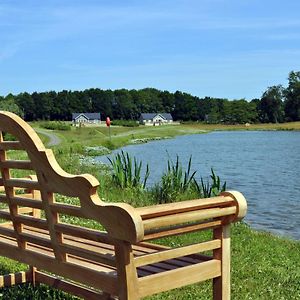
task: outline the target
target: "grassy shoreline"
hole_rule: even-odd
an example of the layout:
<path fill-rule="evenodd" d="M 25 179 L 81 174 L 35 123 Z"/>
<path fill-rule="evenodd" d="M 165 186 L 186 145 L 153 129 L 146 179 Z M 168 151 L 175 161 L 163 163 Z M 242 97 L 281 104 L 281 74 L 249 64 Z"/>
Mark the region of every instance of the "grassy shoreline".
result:
<path fill-rule="evenodd" d="M 73 150 L 82 146 L 103 146 L 113 150 L 130 144 L 146 142 L 153 140 L 172 138 L 180 135 L 201 134 L 216 131 L 231 131 L 235 130 L 242 131 L 255 131 L 259 130 L 266 131 L 300 131 L 300 122 L 295 122 L 271 124 L 251 124 L 250 126 L 240 125 L 208 124 L 192 122 L 194 123 L 188 123 L 176 125 L 152 126 L 127 127 L 111 126 L 110 135 L 108 128 L 104 125 L 78 128 L 72 127 L 70 131 L 54 130 L 51 131 L 61 139 L 61 144 L 55 148 L 67 147 L 73 144 Z M 39 128 L 41 122 L 33 122 L 32 126 Z M 41 135 L 45 142 L 48 138 L 42 135 Z"/>

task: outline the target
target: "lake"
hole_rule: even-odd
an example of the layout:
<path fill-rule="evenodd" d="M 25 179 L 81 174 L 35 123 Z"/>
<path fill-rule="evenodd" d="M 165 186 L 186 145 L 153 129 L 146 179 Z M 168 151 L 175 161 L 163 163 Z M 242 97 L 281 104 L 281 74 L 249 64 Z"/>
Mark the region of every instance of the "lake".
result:
<path fill-rule="evenodd" d="M 197 177 L 209 178 L 211 166 L 220 177 L 222 181 L 226 180 L 228 189 L 238 190 L 243 193 L 248 202 L 248 213 L 245 221 L 254 228 L 270 231 L 276 234 L 283 235 L 300 240 L 300 132 L 292 131 L 218 131 L 210 133 L 184 136 L 180 136 L 173 139 L 156 141 L 145 144 L 127 146 L 122 149 L 142 160 L 144 165 L 148 162 L 151 174 L 147 183 L 151 185 L 158 181 L 166 167 L 168 158 L 175 160 L 178 154 L 184 169 L 187 165 L 190 155 L 192 155 L 192 169 L 197 171 Z M 107 162 L 107 158 L 99 157 L 101 161 Z"/>

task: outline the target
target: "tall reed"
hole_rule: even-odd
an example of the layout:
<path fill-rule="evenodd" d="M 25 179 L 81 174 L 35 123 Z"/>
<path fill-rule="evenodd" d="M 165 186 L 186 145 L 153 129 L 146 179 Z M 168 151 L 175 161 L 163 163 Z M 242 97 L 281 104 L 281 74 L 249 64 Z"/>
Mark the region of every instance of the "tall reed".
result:
<path fill-rule="evenodd" d="M 215 196 L 217 196 L 222 192 L 226 190 L 226 180 L 221 186 L 221 181 L 219 176 L 216 175 L 212 167 L 211 170 L 211 174 L 210 176 L 211 182 L 207 181 L 205 184 L 203 179 L 202 176 L 200 180 L 200 184 L 195 180 L 194 179 L 193 186 L 193 187 L 197 193 L 201 198 L 207 198 Z"/>
<path fill-rule="evenodd" d="M 142 180 L 141 172 L 142 166 L 142 162 L 137 160 L 135 157 L 133 159 L 127 152 L 121 151 L 122 152 L 117 154 L 113 159 L 108 158 L 109 161 L 112 167 L 112 180 L 115 185 L 121 188 L 128 188 L 145 189 L 148 178 L 150 174 L 149 165 L 146 165 L 146 170 L 144 175 L 144 179 Z"/>
<path fill-rule="evenodd" d="M 183 171 L 182 165 L 179 160 L 179 156 L 177 154 L 175 163 L 169 159 L 167 163 L 167 168 L 166 172 L 162 176 L 161 181 L 155 185 L 153 190 L 154 198 L 158 200 L 159 203 L 168 203 L 177 198 L 179 194 L 184 194 L 189 190 L 194 178 L 196 171 L 192 172 L 191 171 L 192 157 L 189 158 L 188 166 L 186 171 Z"/>

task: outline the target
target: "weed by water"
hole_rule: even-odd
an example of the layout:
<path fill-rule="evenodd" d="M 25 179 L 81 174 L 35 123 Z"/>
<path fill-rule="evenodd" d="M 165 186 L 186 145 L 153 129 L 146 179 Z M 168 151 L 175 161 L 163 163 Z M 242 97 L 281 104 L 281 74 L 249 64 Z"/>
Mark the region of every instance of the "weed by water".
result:
<path fill-rule="evenodd" d="M 211 170 L 211 174 L 210 176 L 211 182 L 207 181 L 205 184 L 203 179 L 202 176 L 200 180 L 200 184 L 194 179 L 193 183 L 193 187 L 197 193 L 200 198 L 207 198 L 217 196 L 222 192 L 226 190 L 226 180 L 221 186 L 221 181 L 219 176 L 216 175 L 212 167 Z"/>
<path fill-rule="evenodd" d="M 143 181 L 142 179 L 141 172 L 142 166 L 142 162 L 137 160 L 135 157 L 133 158 L 127 153 L 123 151 L 119 153 L 112 159 L 108 158 L 113 170 L 112 171 L 112 179 L 116 186 L 122 188 L 145 189 L 146 184 L 150 173 L 148 163 L 146 166 L 146 170 Z"/>
<path fill-rule="evenodd" d="M 186 171 L 183 171 L 182 165 L 179 160 L 179 156 L 177 154 L 175 163 L 169 159 L 167 163 L 167 168 L 166 172 L 162 176 L 161 181 L 154 186 L 153 190 L 154 198 L 160 203 L 167 203 L 172 201 L 176 199 L 179 194 L 183 194 L 187 192 L 190 188 L 192 182 L 197 171 L 191 172 L 192 157 L 190 157 Z"/>

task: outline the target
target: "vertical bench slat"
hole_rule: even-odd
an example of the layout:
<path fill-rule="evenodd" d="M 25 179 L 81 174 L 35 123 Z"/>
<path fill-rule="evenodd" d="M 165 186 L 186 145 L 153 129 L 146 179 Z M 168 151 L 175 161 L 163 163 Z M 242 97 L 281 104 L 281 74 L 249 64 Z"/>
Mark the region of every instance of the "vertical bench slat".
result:
<path fill-rule="evenodd" d="M 15 195 L 14 187 L 6 184 L 10 179 L 10 171 L 9 169 L 4 167 L 0 167 L 4 186 L 5 186 L 5 191 L 8 202 L 9 209 L 12 216 L 12 220 L 14 228 L 16 235 L 18 245 L 21 249 L 25 249 L 26 247 L 26 243 L 21 240 L 19 236 L 19 235 L 22 231 L 22 224 L 15 220 L 15 216 L 19 215 L 18 214 L 18 206 L 12 203 L 11 203 L 10 199 L 14 197 Z M 0 150 L 0 162 L 3 162 L 7 160 L 6 150 Z M 0 132 L 0 143 L 4 141 L 2 132 Z"/>

